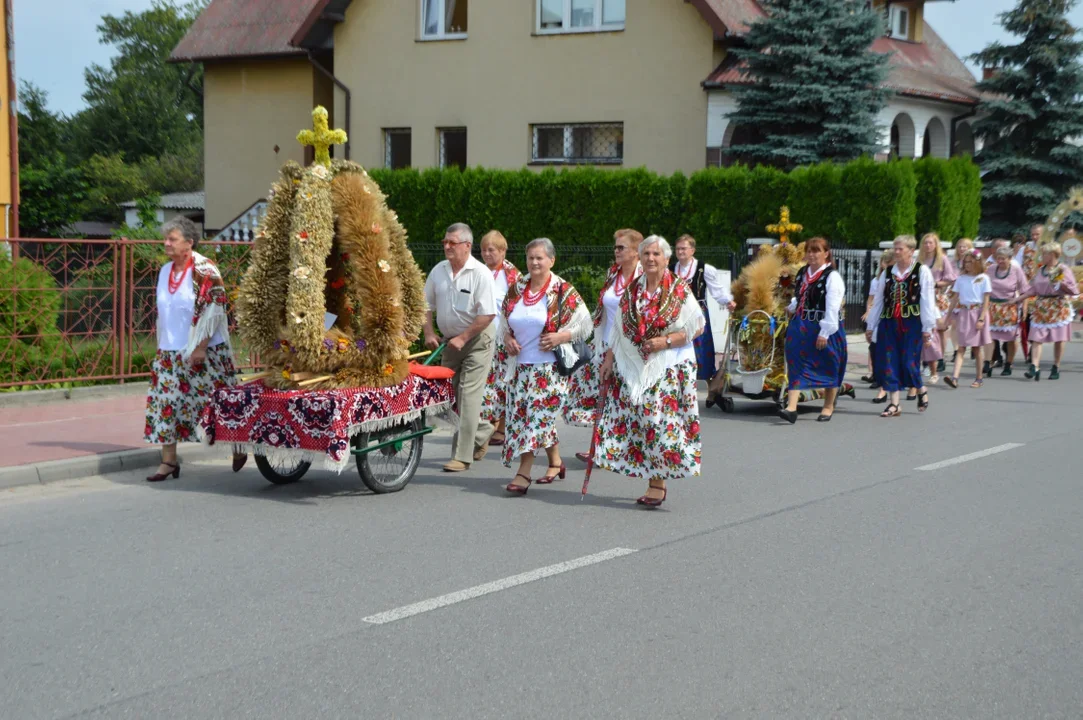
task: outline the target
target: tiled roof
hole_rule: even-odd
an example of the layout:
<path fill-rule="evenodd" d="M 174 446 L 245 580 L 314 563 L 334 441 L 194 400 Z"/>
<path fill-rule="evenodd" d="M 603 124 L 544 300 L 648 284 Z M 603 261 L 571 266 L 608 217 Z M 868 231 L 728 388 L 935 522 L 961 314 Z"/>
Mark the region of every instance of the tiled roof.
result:
<path fill-rule="evenodd" d="M 901 95 L 917 97 L 969 105 L 976 105 L 980 99 L 980 94 L 974 87 L 976 80 L 963 63 L 925 22 L 922 43 L 907 42 L 884 37 L 877 38 L 872 45 L 873 51 L 891 54 L 889 76 L 883 85 Z M 705 88 L 714 88 L 737 84 L 747 84 L 750 80 L 743 63 L 733 55 L 728 55 L 703 83 Z"/>
<path fill-rule="evenodd" d="M 757 0 L 691 0 L 693 5 L 697 8 L 719 36 L 730 34 L 742 35 L 748 31 L 749 24 L 765 16 L 765 12 Z"/>
<path fill-rule="evenodd" d="M 158 204 L 158 208 L 177 210 L 205 210 L 205 191 L 197 191 L 195 192 L 185 192 L 165 194 L 161 196 L 160 202 Z M 121 207 L 128 208 L 135 208 L 138 204 L 135 200 L 121 203 Z"/>
<path fill-rule="evenodd" d="M 290 40 L 306 22 L 321 0 L 212 0 L 208 7 L 202 11 L 171 55 L 171 61 L 182 62 L 247 57 L 303 54 L 302 50 L 290 44 Z"/>

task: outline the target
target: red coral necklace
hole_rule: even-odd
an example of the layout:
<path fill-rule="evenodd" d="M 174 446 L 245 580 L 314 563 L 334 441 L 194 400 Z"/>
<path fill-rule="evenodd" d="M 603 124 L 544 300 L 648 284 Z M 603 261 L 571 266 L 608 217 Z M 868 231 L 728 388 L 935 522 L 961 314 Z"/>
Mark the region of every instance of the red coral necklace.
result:
<path fill-rule="evenodd" d="M 193 259 L 190 255 L 179 277 L 175 273 L 175 267 L 171 269 L 170 275 L 168 281 L 168 290 L 170 294 L 175 294 L 178 290 L 183 282 L 189 271 L 193 265 Z"/>
<path fill-rule="evenodd" d="M 527 281 L 522 297 L 524 305 L 531 306 L 536 304 L 545 296 L 551 281 L 552 275 L 550 274 L 541 290 L 536 293 L 537 294 L 531 292 L 529 278 Z"/>

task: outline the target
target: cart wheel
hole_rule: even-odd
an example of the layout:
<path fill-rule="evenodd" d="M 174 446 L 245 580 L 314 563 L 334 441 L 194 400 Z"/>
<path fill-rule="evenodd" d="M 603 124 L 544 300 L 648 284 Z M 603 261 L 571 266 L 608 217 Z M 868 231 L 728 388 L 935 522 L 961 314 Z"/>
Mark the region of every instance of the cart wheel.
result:
<path fill-rule="evenodd" d="M 723 413 L 730 414 L 735 411 L 735 406 L 733 398 L 729 397 L 723 397 L 720 401 L 720 406 Z"/>
<path fill-rule="evenodd" d="M 262 475 L 270 482 L 277 485 L 291 484 L 301 479 L 311 466 L 310 462 L 302 460 L 291 463 L 287 461 L 274 464 L 264 456 L 256 454 L 255 462 Z"/>
<path fill-rule="evenodd" d="M 419 466 L 422 454 L 424 435 L 398 442 L 355 456 L 358 470 L 362 482 L 372 491 L 379 494 L 401 491 L 411 480 Z M 397 436 L 419 431 L 425 426 L 422 418 L 417 418 L 410 422 L 373 433 L 361 433 L 354 441 L 357 448 L 363 448 L 372 443 L 379 443 L 392 440 Z"/>

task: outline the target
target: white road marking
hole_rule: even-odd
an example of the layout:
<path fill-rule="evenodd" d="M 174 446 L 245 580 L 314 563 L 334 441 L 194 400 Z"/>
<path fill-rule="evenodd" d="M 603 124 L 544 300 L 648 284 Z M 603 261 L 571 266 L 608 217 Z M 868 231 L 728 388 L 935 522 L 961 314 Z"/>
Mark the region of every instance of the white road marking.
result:
<path fill-rule="evenodd" d="M 930 464 L 915 468 L 919 471 L 931 471 L 963 463 L 984 457 L 1005 452 L 1023 446 L 1023 443 L 1007 443 L 995 447 Z"/>
<path fill-rule="evenodd" d="M 627 555 L 637 552 L 636 549 L 614 548 L 609 550 L 533 570 L 452 593 L 429 599 L 363 618 L 363 621 L 373 624 L 385 624 L 500 591 Z"/>

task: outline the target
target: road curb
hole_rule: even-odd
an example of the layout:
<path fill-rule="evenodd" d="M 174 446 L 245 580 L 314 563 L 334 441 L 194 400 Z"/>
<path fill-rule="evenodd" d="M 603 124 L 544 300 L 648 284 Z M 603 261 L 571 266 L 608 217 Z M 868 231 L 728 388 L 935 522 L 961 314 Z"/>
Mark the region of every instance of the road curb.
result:
<path fill-rule="evenodd" d="M 156 466 L 160 461 L 160 450 L 156 447 L 135 449 L 10 467 L 0 467 L 0 489 L 8 489 L 26 485 L 45 484 Z M 182 456 L 204 455 L 211 451 L 201 446 L 193 446 L 191 450 L 182 451 Z"/>

